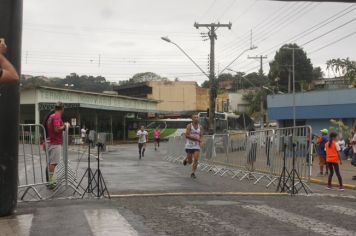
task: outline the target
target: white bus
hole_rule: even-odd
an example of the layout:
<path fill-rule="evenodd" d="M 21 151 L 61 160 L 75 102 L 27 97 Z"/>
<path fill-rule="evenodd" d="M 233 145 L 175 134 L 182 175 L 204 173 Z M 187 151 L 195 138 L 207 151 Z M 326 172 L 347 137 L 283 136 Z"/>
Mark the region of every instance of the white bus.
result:
<path fill-rule="evenodd" d="M 227 112 L 222 113 L 216 112 L 215 114 L 216 132 L 214 133 L 226 133 L 230 131 L 243 130 L 247 130 L 253 127 L 254 123 L 253 121 L 248 115 L 244 114 L 240 115 L 236 115 L 232 113 L 225 113 Z M 199 119 L 201 124 L 205 131 L 205 133 L 208 129 L 208 123 L 209 119 L 207 115 L 207 112 L 201 112 L 197 115 L 199 115 Z"/>

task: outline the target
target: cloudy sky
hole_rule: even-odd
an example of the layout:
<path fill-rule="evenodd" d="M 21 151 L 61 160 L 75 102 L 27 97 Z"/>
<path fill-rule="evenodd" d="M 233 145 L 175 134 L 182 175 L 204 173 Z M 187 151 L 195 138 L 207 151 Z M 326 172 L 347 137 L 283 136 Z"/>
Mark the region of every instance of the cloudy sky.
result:
<path fill-rule="evenodd" d="M 218 37 L 216 44 L 216 70 L 220 71 L 235 58 L 242 54 L 242 56 L 229 68 L 249 73 L 258 70 L 259 64 L 257 60 L 247 59 L 247 56 L 264 55 L 268 57 L 264 65 L 265 72 L 269 70 L 268 61 L 272 59 L 277 49 L 287 42 L 299 43 L 306 50 L 314 66 L 321 66 L 325 69 L 325 61 L 331 58 L 344 57 L 356 58 L 356 4 L 337 3 L 277 2 L 261 0 L 111 0 L 25 0 L 24 6 L 23 49 L 23 74 L 54 76 L 64 76 L 72 72 L 91 75 L 102 75 L 112 82 L 130 78 L 134 73 L 150 71 L 173 79 L 177 77 L 183 80 L 194 80 L 200 83 L 206 79 L 194 65 L 173 45 L 161 40 L 160 36 L 167 36 L 182 47 L 204 70 L 208 70 L 209 41 L 205 41 L 201 34 L 208 32 L 205 28 L 197 29 L 193 27 L 194 22 L 205 23 L 219 22 L 224 23 L 232 22 L 232 29 L 221 28 L 217 31 Z M 251 30 L 253 42 L 258 48 L 243 54 L 250 46 L 250 34 Z M 327 76 L 333 76 L 332 72 L 325 71 Z"/>

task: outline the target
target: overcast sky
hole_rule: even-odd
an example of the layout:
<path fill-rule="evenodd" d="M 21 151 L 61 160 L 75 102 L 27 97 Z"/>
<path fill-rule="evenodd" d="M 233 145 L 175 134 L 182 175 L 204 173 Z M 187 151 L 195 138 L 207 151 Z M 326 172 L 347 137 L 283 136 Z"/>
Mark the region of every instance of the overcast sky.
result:
<path fill-rule="evenodd" d="M 72 72 L 91 75 L 102 75 L 112 82 L 127 79 L 136 73 L 150 71 L 172 79 L 177 77 L 183 80 L 194 80 L 200 83 L 206 79 L 194 65 L 173 45 L 161 40 L 160 36 L 167 36 L 182 47 L 204 70 L 208 70 L 209 41 L 204 41 L 200 34 L 208 31 L 203 28 L 198 30 L 193 27 L 194 22 L 205 23 L 219 22 L 224 23 L 232 22 L 232 29 L 221 28 L 217 31 L 218 37 L 216 44 L 216 70 L 220 71 L 235 58 L 250 46 L 250 31 L 252 30 L 253 42 L 258 48 L 242 55 L 231 67 L 232 69 L 247 72 L 257 71 L 260 63 L 256 60 L 248 60 L 246 56 L 264 55 L 269 56 L 264 67 L 265 72 L 269 71 L 268 61 L 273 59 L 276 50 L 286 42 L 299 43 L 306 50 L 314 66 L 321 66 L 325 69 L 325 61 L 331 58 L 346 57 L 356 60 L 356 4 L 337 3 L 279 2 L 260 0 L 134 0 L 127 1 L 118 0 L 25 0 L 24 6 L 23 49 L 23 74 L 54 76 L 64 76 Z M 331 44 L 343 38 L 340 42 Z"/>

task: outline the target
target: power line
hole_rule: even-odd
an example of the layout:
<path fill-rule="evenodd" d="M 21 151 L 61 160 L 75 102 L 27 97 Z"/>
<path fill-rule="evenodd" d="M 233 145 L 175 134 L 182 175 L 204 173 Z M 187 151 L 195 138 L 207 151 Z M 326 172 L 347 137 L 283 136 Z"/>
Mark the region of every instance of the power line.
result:
<path fill-rule="evenodd" d="M 356 10 L 356 7 L 352 8 L 348 7 L 344 9 L 331 16 L 309 28 L 284 41 L 281 43 L 279 43 L 272 47 L 268 49 L 263 51 L 262 54 L 268 54 L 272 53 L 275 49 L 281 46 L 286 43 L 293 41 L 296 41 L 303 38 L 308 35 L 330 24 L 355 10 Z M 356 6 L 356 4 L 352 4 L 352 6 Z"/>
<path fill-rule="evenodd" d="M 309 53 L 310 54 L 312 54 L 322 50 L 332 45 L 337 43 L 350 37 L 356 34 L 356 31 L 353 32 L 342 37 L 334 41 L 319 48 Z"/>
<path fill-rule="evenodd" d="M 312 10 L 306 8 L 313 7 L 313 3 L 309 3 L 309 4 L 303 6 L 297 10 L 296 11 L 295 9 L 293 14 L 288 16 L 288 19 L 283 21 L 283 23 L 281 24 L 277 22 L 274 23 L 264 30 L 259 32 L 257 37 L 254 38 L 254 43 L 263 41 L 269 37 L 293 22 L 304 15 L 308 11 Z M 244 42 L 240 42 L 242 43 L 236 45 L 228 54 L 223 54 L 226 56 L 230 56 L 232 55 L 237 51 L 242 48 Z M 269 32 L 266 37 L 265 32 Z M 245 42 L 247 41 L 246 39 Z"/>
<path fill-rule="evenodd" d="M 223 16 L 229 11 L 230 11 L 235 4 L 236 4 L 237 0 L 232 0 L 232 1 L 225 9 L 222 13 L 217 19 L 218 19 L 219 22 Z"/>
<path fill-rule="evenodd" d="M 254 31 L 260 28 L 262 28 L 263 29 L 265 25 L 267 25 L 271 22 L 272 22 L 276 19 L 277 19 L 281 16 L 282 18 L 285 16 L 281 15 L 279 15 L 278 12 L 284 9 L 287 5 L 288 4 L 283 4 L 285 5 L 281 7 L 276 11 L 274 12 L 270 15 L 258 23 L 256 26 L 252 27 Z M 224 51 L 231 48 L 229 47 L 234 44 L 237 40 L 239 40 L 240 39 L 236 38 L 230 42 L 223 47 L 221 51 Z M 249 40 L 249 33 L 251 32 L 248 32 L 244 33 L 245 37 L 240 41 L 246 41 L 248 38 Z M 293 11 L 293 7 L 299 3 L 295 3 L 288 9 Z M 271 16 L 275 16 L 273 17 L 271 19 Z M 288 14 L 288 11 L 287 12 Z"/>
<path fill-rule="evenodd" d="M 199 19 L 203 20 L 204 17 L 205 19 L 205 17 L 209 11 L 210 11 L 217 1 L 218 0 L 213 0 L 212 2 L 206 10 L 199 18 Z"/>
<path fill-rule="evenodd" d="M 308 41 L 307 42 L 302 44 L 301 46 L 304 46 L 310 43 L 327 35 L 347 25 L 355 21 L 356 21 L 356 18 L 351 19 L 353 20 L 348 21 L 343 24 L 336 27 L 318 36 Z"/>
<path fill-rule="evenodd" d="M 255 1 L 247 7 L 243 12 L 231 21 L 231 22 L 235 22 L 240 18 L 249 12 L 254 6 L 257 2 L 257 0 L 253 0 Z"/>

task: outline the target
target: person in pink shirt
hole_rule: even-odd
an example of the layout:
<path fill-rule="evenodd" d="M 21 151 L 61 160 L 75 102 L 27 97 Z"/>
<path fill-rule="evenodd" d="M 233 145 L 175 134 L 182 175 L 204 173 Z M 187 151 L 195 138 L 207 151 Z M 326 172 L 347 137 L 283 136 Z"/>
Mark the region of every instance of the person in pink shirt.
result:
<path fill-rule="evenodd" d="M 48 144 L 48 163 L 49 187 L 54 188 L 56 183 L 53 177 L 55 168 L 59 162 L 61 157 L 62 151 L 62 133 L 65 129 L 65 126 L 62 120 L 62 115 L 64 111 L 64 105 L 59 101 L 55 106 L 55 112 L 51 115 L 49 117 L 47 121 L 47 125 L 48 139 L 49 143 Z"/>
<path fill-rule="evenodd" d="M 157 127 L 154 131 L 154 142 L 155 150 L 157 150 L 157 146 L 158 147 L 160 146 L 160 142 L 161 132 L 159 128 Z"/>

